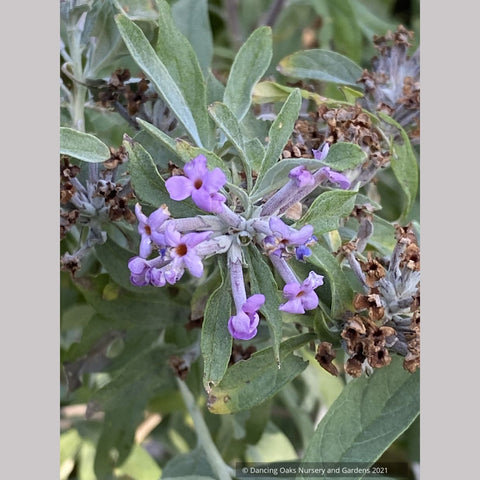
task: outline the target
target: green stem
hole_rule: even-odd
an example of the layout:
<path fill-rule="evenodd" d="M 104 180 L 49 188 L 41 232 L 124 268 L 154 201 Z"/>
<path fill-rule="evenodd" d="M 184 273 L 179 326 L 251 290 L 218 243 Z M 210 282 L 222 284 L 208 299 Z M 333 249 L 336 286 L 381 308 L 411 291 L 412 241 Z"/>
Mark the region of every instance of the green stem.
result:
<path fill-rule="evenodd" d="M 233 473 L 232 469 L 225 464 L 211 436 L 202 414 L 195 402 L 195 400 L 192 394 L 188 388 L 185 382 L 177 378 L 177 382 L 185 404 L 193 420 L 198 441 L 202 448 L 205 452 L 208 460 L 212 468 L 218 476 L 219 480 L 231 480 Z"/>

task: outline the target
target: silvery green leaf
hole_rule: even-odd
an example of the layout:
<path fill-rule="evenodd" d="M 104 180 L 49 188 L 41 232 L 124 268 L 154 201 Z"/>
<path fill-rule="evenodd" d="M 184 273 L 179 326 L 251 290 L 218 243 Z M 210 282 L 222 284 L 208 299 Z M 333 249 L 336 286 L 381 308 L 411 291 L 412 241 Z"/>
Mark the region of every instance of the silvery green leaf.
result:
<path fill-rule="evenodd" d="M 130 53 L 138 65 L 153 84 L 155 88 L 168 105 L 171 110 L 192 138 L 199 146 L 203 146 L 197 125 L 190 109 L 179 87 L 173 79 L 164 63 L 160 59 L 140 28 L 128 18 L 125 14 L 122 13 L 115 16 L 115 20 L 124 41 Z"/>
<path fill-rule="evenodd" d="M 272 32 L 270 27 L 264 26 L 255 30 L 241 47 L 236 56 L 232 65 L 227 82 L 223 101 L 231 110 L 239 122 L 244 117 L 250 107 L 252 99 L 252 92 L 255 85 L 262 77 L 269 66 L 272 56 Z"/>
<path fill-rule="evenodd" d="M 60 127 L 60 154 L 65 154 L 83 161 L 91 163 L 98 163 L 103 162 L 109 159 L 111 154 L 109 149 L 103 142 L 93 135 L 70 128 L 66 127 Z"/>
<path fill-rule="evenodd" d="M 338 53 L 332 51 L 319 49 L 314 49 L 296 52 L 282 59 L 277 68 L 283 75 L 295 78 L 308 79 L 312 79 L 346 85 L 358 86 L 357 81 L 362 76 L 362 68 L 350 59 Z"/>
<path fill-rule="evenodd" d="M 203 383 L 205 389 L 208 393 L 223 377 L 227 368 L 230 359 L 232 347 L 232 337 L 229 332 L 227 327 L 231 312 L 232 297 L 230 283 L 226 267 L 223 262 L 220 267 L 222 277 L 221 282 L 217 289 L 212 293 L 207 303 L 204 314 L 204 320 L 202 325 L 201 344 L 201 349 L 204 365 Z"/>

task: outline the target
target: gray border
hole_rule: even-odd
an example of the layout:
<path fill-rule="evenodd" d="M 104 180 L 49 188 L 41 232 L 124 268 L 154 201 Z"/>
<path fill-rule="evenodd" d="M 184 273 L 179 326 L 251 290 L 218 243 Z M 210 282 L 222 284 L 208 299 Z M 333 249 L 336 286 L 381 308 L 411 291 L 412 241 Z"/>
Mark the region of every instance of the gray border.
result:
<path fill-rule="evenodd" d="M 2 367 L 2 453 L 1 469 L 3 478 L 17 479 L 38 478 L 53 479 L 59 476 L 59 288 L 58 192 L 59 110 L 58 78 L 59 6 L 57 2 L 10 2 L 2 8 L 2 26 L 0 30 L 2 50 L 1 100 L 2 122 L 1 180 L 2 202 L 2 327 L 1 363 Z"/>
<path fill-rule="evenodd" d="M 3 124 L 2 177 L 4 228 L 2 239 L 4 283 L 2 299 L 3 339 L 1 351 L 4 379 L 2 401 L 2 435 L 5 440 L 2 470 L 6 478 L 58 478 L 59 398 L 58 343 L 59 339 L 58 224 L 58 59 L 59 11 L 57 2 L 14 3 L 3 13 L 4 23 L 1 32 L 1 44 L 9 62 L 3 69 L 1 80 Z M 476 365 L 477 313 L 471 300 L 478 296 L 477 279 L 467 276 L 467 267 L 476 267 L 475 230 L 461 228 L 479 217 L 475 208 L 464 214 L 464 205 L 476 206 L 479 165 L 475 147 L 465 140 L 478 139 L 478 71 L 475 63 L 479 15 L 477 4 L 465 1 L 445 2 L 421 0 L 422 73 L 421 174 L 422 293 L 423 297 L 421 421 L 421 474 L 423 479 L 472 478 L 478 476 L 472 464 L 478 454 L 473 412 L 477 411 L 478 396 L 474 390 L 478 373 L 470 367 Z"/>
<path fill-rule="evenodd" d="M 478 149 L 469 142 L 478 140 L 478 80 L 480 76 L 477 58 L 479 7 L 475 2 L 441 2 L 421 0 L 421 80 L 422 86 L 421 155 L 422 310 L 421 431 L 421 475 L 423 479 L 461 479 L 478 478 L 478 467 L 473 464 L 478 458 L 478 433 L 473 421 L 478 420 L 478 395 L 474 390 L 478 379 L 476 343 L 479 328 L 478 311 L 473 304 L 478 295 L 476 238 L 477 229 L 471 225 L 478 220 L 478 188 L 479 168 Z"/>

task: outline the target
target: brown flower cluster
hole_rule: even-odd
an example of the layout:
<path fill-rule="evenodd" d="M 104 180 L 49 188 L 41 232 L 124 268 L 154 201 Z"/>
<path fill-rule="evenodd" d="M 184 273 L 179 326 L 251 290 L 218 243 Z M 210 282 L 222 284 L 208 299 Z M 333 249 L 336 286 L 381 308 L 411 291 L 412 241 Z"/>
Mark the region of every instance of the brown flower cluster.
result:
<path fill-rule="evenodd" d="M 367 259 L 359 262 L 365 292 L 356 294 L 353 303 L 356 312 L 348 318 L 341 334 L 346 351 L 351 356 L 345 366 L 346 372 L 353 376 L 359 376 L 368 367 L 377 368 L 390 364 L 390 351 L 404 356 L 404 368 L 412 373 L 420 366 L 420 284 L 419 280 L 420 262 L 420 249 L 411 224 L 404 227 L 396 226 L 397 244 L 389 261 L 379 260 L 368 251 Z M 355 245 L 343 246 L 350 254 Z"/>
<path fill-rule="evenodd" d="M 375 368 L 380 368 L 390 364 L 391 358 L 387 347 L 391 346 L 396 340 L 396 331 L 392 327 L 384 326 L 378 326 L 372 319 L 356 314 L 347 321 L 341 334 L 346 350 L 352 356 L 346 361 L 345 370 L 350 376 L 357 377 L 362 374 L 364 367 L 364 362 L 367 361 L 369 366 Z"/>
<path fill-rule="evenodd" d="M 68 204 L 76 191 L 76 189 L 71 180 L 71 179 L 76 177 L 80 171 L 80 167 L 70 164 L 69 158 L 66 156 L 61 156 L 60 173 L 60 202 L 62 206 Z M 76 222 L 80 212 L 76 209 L 71 209 L 73 210 L 60 211 L 60 240 L 64 239 L 67 233 Z"/>
<path fill-rule="evenodd" d="M 412 141 L 419 141 L 420 90 L 419 69 L 419 49 L 410 58 L 407 53 L 415 33 L 408 30 L 401 24 L 394 33 L 390 31 L 382 36 L 374 36 L 373 43 L 379 54 L 372 58 L 372 71 L 365 69 L 357 82 L 363 84 L 367 93 L 366 106 L 371 111 L 379 111 L 387 114 L 393 118 L 405 128 Z"/>
<path fill-rule="evenodd" d="M 377 168 L 386 164 L 390 159 L 390 151 L 382 149 L 381 139 L 381 135 L 377 128 L 373 125 L 369 114 L 363 110 L 361 106 L 357 105 L 353 106 L 344 106 L 337 108 L 329 108 L 325 105 L 321 105 L 318 109 L 319 118 L 325 122 L 328 128 L 326 135 L 325 141 L 331 144 L 339 142 L 347 142 L 357 144 L 367 153 L 369 161 Z"/>
<path fill-rule="evenodd" d="M 105 205 L 109 207 L 108 211 L 109 219 L 113 221 L 118 221 L 123 219 L 128 223 L 132 224 L 136 222 L 136 217 L 132 210 L 128 207 L 128 201 L 134 197 L 129 184 L 125 185 L 121 185 L 108 180 L 107 182 L 97 185 L 96 194 L 105 198 Z M 128 155 L 123 145 L 117 149 L 110 147 L 111 157 L 103 163 L 106 172 L 114 170 L 128 159 Z"/>
<path fill-rule="evenodd" d="M 112 74 L 108 84 L 100 88 L 98 95 L 98 99 L 103 107 L 109 107 L 118 108 L 119 105 L 125 104 L 128 115 L 132 117 L 138 113 L 140 105 L 148 101 L 152 97 L 146 94 L 149 86 L 149 81 L 142 77 L 138 83 L 125 83 L 132 78 L 129 69 L 118 69 Z"/>

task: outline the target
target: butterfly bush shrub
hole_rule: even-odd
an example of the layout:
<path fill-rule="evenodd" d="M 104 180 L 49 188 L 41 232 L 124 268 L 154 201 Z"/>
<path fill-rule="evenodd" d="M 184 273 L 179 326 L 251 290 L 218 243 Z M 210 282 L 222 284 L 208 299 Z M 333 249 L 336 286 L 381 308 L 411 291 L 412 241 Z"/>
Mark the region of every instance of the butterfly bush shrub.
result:
<path fill-rule="evenodd" d="M 359 462 L 370 466 L 394 443 L 415 439 L 419 406 L 420 326 L 420 257 L 418 211 L 419 53 L 409 53 L 414 34 L 403 26 L 373 36 L 376 57 L 363 68 L 345 55 L 321 48 L 293 49 L 273 64 L 275 40 L 271 27 L 280 11 L 292 12 L 279 1 L 264 9 L 264 24 L 253 29 L 233 51 L 231 65 L 214 73 L 211 8 L 208 1 L 61 1 L 62 46 L 60 143 L 62 308 L 61 358 L 65 380 L 62 393 L 64 427 L 61 438 L 63 478 L 166 478 L 201 474 L 209 478 L 235 478 L 235 462 L 289 460 L 300 462 Z M 244 19 L 240 10 L 224 20 L 226 30 Z M 273 440 L 279 455 L 267 454 L 262 446 Z M 81 419 L 69 414 L 73 405 L 85 406 Z M 336 96 L 324 96 L 325 86 L 337 86 Z M 358 12 L 358 25 L 373 14 Z M 277 408 L 287 411 L 285 418 L 274 416 Z M 331 9 L 335 19 L 348 15 Z M 327 443 L 326 438 L 333 435 L 339 443 Z M 194 425 L 184 421 L 187 411 Z M 394 420 L 383 421 L 395 410 Z M 313 1 L 310 10 L 320 16 Z M 357 402 L 365 394 L 371 401 Z"/>

